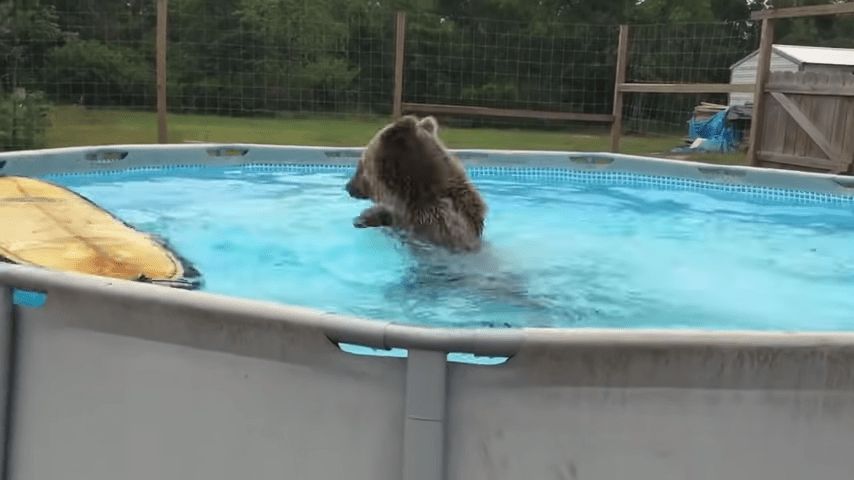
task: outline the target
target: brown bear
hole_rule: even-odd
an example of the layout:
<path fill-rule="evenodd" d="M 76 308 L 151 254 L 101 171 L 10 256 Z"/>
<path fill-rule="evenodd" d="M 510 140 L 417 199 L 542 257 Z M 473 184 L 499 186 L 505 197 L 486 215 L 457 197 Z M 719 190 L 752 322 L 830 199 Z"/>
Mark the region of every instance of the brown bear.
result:
<path fill-rule="evenodd" d="M 445 248 L 453 252 L 474 252 L 480 249 L 487 207 L 479 192 L 469 179 L 462 163 L 449 152 L 437 135 L 438 127 L 436 120 L 431 115 L 422 119 L 407 115 L 382 128 L 365 148 L 354 176 L 346 185 L 347 192 L 354 198 L 372 200 L 374 204 L 353 221 L 356 227 L 388 226 L 408 234 L 416 239 Z"/>

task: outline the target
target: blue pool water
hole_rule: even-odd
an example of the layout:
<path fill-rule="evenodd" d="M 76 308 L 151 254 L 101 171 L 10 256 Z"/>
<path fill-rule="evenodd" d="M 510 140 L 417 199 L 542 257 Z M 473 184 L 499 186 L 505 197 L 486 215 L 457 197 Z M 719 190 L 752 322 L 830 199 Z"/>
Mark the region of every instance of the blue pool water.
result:
<path fill-rule="evenodd" d="M 332 312 L 423 325 L 465 327 L 590 327 L 840 331 L 854 329 L 854 201 L 790 200 L 783 195 L 715 191 L 688 184 L 660 185 L 637 178 L 534 170 L 513 174 L 501 169 L 478 169 L 470 172 L 490 207 L 485 234 L 488 246 L 481 254 L 456 256 L 436 252 L 415 256 L 396 238 L 378 229 L 355 229 L 351 220 L 370 203 L 349 198 L 343 188 L 353 169 L 346 167 L 244 167 L 168 169 L 107 174 L 46 177 L 83 195 L 139 229 L 163 236 L 204 275 L 204 291 L 305 306 Z"/>

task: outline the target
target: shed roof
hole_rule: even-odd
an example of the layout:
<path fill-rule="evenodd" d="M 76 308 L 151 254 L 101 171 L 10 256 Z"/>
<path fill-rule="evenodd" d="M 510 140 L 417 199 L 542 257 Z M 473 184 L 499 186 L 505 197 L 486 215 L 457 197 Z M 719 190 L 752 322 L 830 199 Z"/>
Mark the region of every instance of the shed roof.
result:
<path fill-rule="evenodd" d="M 841 48 L 819 47 L 784 45 L 775 44 L 771 47 L 773 52 L 799 65 L 806 64 L 834 65 L 845 66 L 854 66 L 854 49 L 850 48 Z M 743 58 L 729 68 L 733 69 L 759 54 L 757 50 Z"/>

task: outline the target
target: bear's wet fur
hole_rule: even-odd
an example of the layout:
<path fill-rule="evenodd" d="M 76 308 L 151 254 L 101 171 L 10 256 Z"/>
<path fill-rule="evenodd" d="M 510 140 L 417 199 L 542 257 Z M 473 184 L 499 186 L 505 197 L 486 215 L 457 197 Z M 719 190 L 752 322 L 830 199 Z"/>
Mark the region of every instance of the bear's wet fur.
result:
<path fill-rule="evenodd" d="M 373 200 L 374 204 L 353 221 L 356 227 L 372 227 L 385 226 L 408 233 L 416 239 L 445 248 L 453 252 L 475 252 L 480 250 L 487 207 L 478 190 L 469 179 L 461 162 L 451 154 L 438 137 L 438 124 L 431 115 L 422 119 L 407 115 L 382 128 L 366 146 L 354 175 L 345 188 L 353 198 Z"/>

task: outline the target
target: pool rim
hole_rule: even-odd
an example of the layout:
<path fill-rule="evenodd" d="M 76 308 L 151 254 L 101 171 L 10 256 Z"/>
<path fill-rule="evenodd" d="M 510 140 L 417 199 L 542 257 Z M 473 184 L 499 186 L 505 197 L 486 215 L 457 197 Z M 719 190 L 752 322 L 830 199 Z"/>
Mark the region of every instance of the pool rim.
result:
<path fill-rule="evenodd" d="M 222 323 L 222 328 L 228 328 L 230 318 L 240 319 L 240 323 L 232 328 L 260 328 L 282 322 L 292 327 L 318 330 L 335 346 L 345 343 L 385 350 L 397 349 L 439 351 L 450 353 L 464 353 L 485 357 L 513 357 L 524 346 L 528 349 L 558 344 L 580 348 L 627 348 L 662 349 L 680 347 L 703 350 L 707 348 L 750 349 L 776 348 L 833 350 L 854 348 L 854 331 L 777 331 L 670 329 L 557 328 L 527 327 L 499 329 L 493 328 L 454 328 L 414 325 L 331 313 L 312 308 L 214 293 L 170 288 L 144 283 L 106 278 L 71 272 L 58 272 L 31 266 L 5 264 L 0 266 L 0 284 L 10 288 L 46 294 L 45 304 L 35 308 L 50 307 L 51 296 L 99 296 L 114 302 L 144 302 L 151 307 L 170 311 L 178 308 Z M 134 336 L 145 336 L 137 325 L 122 333 Z"/>
<path fill-rule="evenodd" d="M 132 170 L 177 167 L 311 165 L 354 166 L 358 161 L 364 147 L 335 147 L 233 143 L 184 143 L 180 144 L 138 144 L 68 147 L 8 152 L 0 152 L 0 175 L 39 176 L 96 173 L 113 173 Z M 551 168 L 579 172 L 617 172 L 688 180 L 720 185 L 742 185 L 854 198 L 854 177 L 850 176 L 738 165 L 729 165 L 601 152 L 471 149 L 452 149 L 466 167 L 539 168 Z"/>

